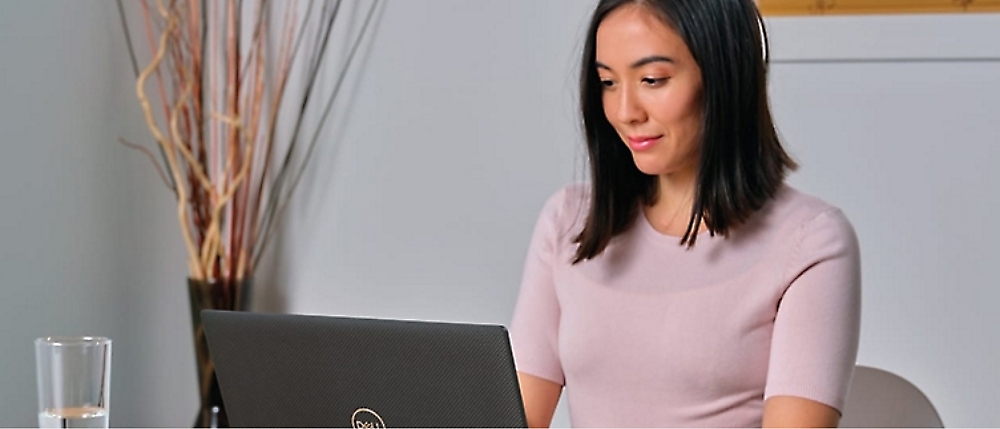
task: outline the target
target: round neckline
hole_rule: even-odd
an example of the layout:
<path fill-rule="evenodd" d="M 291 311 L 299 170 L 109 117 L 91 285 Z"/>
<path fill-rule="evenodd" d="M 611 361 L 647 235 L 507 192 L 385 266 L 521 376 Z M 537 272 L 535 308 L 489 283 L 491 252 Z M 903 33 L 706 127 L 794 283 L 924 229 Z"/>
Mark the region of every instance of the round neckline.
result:
<path fill-rule="evenodd" d="M 646 215 L 645 210 L 640 209 L 637 221 L 638 225 L 639 233 L 651 242 L 661 246 L 670 246 L 688 250 L 696 250 L 680 244 L 681 236 L 676 236 L 663 233 L 655 229 Z M 758 217 L 763 215 L 774 206 L 792 197 L 796 190 L 783 182 L 772 198 L 771 198 L 758 210 L 753 213 L 748 223 L 752 223 Z M 709 228 L 701 228 L 698 233 L 694 248 L 707 247 L 702 244 L 708 245 L 721 242 L 725 240 L 721 235 L 717 237 L 710 234 Z"/>
<path fill-rule="evenodd" d="M 687 250 L 687 246 L 681 244 L 680 242 L 683 236 L 677 236 L 663 233 L 655 229 L 650 221 L 647 217 L 645 211 L 640 209 L 638 216 L 638 221 L 641 235 L 653 242 L 659 245 L 668 245 Z M 696 246 L 711 238 L 710 231 L 706 228 L 701 228 L 696 236 Z"/>

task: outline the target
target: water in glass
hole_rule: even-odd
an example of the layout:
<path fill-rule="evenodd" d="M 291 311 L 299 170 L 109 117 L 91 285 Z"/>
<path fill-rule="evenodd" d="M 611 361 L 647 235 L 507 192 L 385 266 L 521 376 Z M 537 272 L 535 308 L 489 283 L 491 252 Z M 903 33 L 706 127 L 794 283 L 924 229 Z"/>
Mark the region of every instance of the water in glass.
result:
<path fill-rule="evenodd" d="M 102 408 L 92 407 L 73 407 L 75 408 L 51 409 L 40 412 L 38 416 L 39 420 L 39 428 L 109 428 L 109 416 L 106 410 Z"/>

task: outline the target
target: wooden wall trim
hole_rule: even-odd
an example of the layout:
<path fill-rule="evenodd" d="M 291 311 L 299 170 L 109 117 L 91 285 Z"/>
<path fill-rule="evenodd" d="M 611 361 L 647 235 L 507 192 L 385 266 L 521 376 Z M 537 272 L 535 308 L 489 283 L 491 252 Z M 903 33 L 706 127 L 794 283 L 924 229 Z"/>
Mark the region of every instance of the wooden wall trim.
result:
<path fill-rule="evenodd" d="M 758 4 L 764 16 L 802 15 L 870 14 L 931 13 L 969 13 L 1000 12 L 1000 0 L 758 0 Z"/>

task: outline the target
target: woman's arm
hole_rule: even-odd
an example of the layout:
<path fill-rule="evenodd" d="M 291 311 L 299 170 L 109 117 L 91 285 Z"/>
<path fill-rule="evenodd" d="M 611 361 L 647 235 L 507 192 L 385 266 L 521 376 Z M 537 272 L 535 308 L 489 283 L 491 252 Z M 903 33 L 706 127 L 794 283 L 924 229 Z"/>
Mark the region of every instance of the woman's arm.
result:
<path fill-rule="evenodd" d="M 860 330 L 861 289 L 860 254 L 855 232 L 840 210 L 826 210 L 800 228 L 796 253 L 786 271 L 790 284 L 780 299 L 774 325 L 762 423 L 764 426 L 831 427 L 839 423 L 839 410 L 843 407 L 856 361 Z"/>
<path fill-rule="evenodd" d="M 517 372 L 526 417 L 529 428 L 549 427 L 562 391 L 562 386 L 549 380 L 521 372 Z"/>
<path fill-rule="evenodd" d="M 510 327 L 510 337 L 527 423 L 531 427 L 548 427 L 550 423 L 561 394 L 564 377 L 561 366 L 558 345 L 561 310 L 555 282 L 554 265 L 569 263 L 558 256 L 560 243 L 567 228 L 561 218 L 569 199 L 581 200 L 584 188 L 571 186 L 564 188 L 548 199 L 535 226 L 525 263 L 521 286 Z"/>
<path fill-rule="evenodd" d="M 791 396 L 775 396 L 770 398 L 765 402 L 762 426 L 766 428 L 787 428 L 791 427 L 806 428 L 816 428 L 837 427 L 840 419 L 840 413 L 835 409 L 822 403 L 803 398 Z"/>

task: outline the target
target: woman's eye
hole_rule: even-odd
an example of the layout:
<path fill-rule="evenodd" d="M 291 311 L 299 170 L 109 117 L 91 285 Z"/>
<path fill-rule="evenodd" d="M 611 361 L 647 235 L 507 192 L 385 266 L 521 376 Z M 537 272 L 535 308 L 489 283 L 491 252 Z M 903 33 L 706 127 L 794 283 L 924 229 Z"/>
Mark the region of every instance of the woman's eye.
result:
<path fill-rule="evenodd" d="M 643 78 L 641 82 L 646 85 L 651 86 L 658 86 L 666 82 L 668 78 L 661 78 L 645 77 L 647 78 Z"/>
<path fill-rule="evenodd" d="M 614 81 L 613 81 L 609 79 L 602 79 L 601 81 L 601 85 L 605 88 L 610 88 L 614 86 Z"/>

